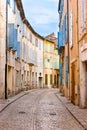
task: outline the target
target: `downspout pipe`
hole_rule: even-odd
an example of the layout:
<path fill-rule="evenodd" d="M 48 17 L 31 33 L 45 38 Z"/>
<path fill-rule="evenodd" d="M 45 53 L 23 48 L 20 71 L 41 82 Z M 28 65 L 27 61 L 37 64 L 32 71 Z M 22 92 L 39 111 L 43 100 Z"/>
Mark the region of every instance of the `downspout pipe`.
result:
<path fill-rule="evenodd" d="M 68 32 L 68 39 L 67 37 L 68 41 L 68 83 L 69 93 L 68 97 L 70 100 L 70 58 L 69 47 L 70 49 L 69 42 L 69 1 L 67 0 L 67 20 Z"/>
<path fill-rule="evenodd" d="M 6 0 L 6 42 L 5 53 L 6 57 L 5 66 L 5 99 L 8 99 L 7 88 L 7 75 L 8 63 L 7 64 L 8 60 L 8 0 Z"/>
<path fill-rule="evenodd" d="M 80 73 L 79 69 L 80 71 L 79 66 L 79 31 L 78 18 L 78 0 L 77 1 L 77 55 L 78 67 L 78 104 L 80 107 L 80 86 L 79 82 L 80 80 L 80 76 L 79 71 Z"/>

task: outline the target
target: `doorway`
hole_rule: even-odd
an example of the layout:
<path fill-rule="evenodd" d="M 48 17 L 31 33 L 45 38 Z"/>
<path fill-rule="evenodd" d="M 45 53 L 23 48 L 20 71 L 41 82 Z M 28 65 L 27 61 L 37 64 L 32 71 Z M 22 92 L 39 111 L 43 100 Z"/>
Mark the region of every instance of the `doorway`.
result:
<path fill-rule="evenodd" d="M 8 66 L 8 95 L 11 96 L 12 94 L 12 82 L 13 84 L 12 77 L 12 67 Z"/>
<path fill-rule="evenodd" d="M 72 76 L 71 81 L 71 100 L 74 105 L 75 103 L 75 64 L 73 62 L 71 70 L 71 78 Z"/>
<path fill-rule="evenodd" d="M 42 77 L 39 77 L 39 88 L 42 88 Z"/>

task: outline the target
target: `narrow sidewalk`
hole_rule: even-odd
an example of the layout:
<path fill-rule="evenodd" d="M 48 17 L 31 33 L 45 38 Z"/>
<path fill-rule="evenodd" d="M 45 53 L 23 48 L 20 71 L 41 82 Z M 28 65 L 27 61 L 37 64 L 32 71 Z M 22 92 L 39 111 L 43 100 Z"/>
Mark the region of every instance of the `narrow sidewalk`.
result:
<path fill-rule="evenodd" d="M 14 102 L 25 95 L 38 89 L 31 89 L 33 90 L 23 91 L 16 95 L 12 97 L 10 97 L 6 100 L 7 99 L 0 99 L 0 113 L 8 106 L 12 103 Z"/>
<path fill-rule="evenodd" d="M 87 109 L 82 109 L 77 106 L 73 105 L 70 100 L 69 101 L 66 97 L 62 96 L 62 94 L 58 92 L 59 93 L 56 93 L 57 98 L 60 100 L 67 109 L 72 115 L 81 125 L 85 130 L 87 130 Z"/>

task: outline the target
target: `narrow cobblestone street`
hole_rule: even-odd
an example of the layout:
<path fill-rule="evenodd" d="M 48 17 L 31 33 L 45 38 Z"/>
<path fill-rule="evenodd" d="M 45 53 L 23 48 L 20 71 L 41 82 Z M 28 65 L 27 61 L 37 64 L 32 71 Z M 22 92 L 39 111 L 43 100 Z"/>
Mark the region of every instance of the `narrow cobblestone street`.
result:
<path fill-rule="evenodd" d="M 84 130 L 80 125 L 69 112 L 64 106 L 61 102 L 56 96 L 56 93 L 59 91 L 56 89 L 42 89 L 40 90 L 34 91 L 22 97 L 10 105 L 3 111 L 0 114 L 0 130 Z"/>

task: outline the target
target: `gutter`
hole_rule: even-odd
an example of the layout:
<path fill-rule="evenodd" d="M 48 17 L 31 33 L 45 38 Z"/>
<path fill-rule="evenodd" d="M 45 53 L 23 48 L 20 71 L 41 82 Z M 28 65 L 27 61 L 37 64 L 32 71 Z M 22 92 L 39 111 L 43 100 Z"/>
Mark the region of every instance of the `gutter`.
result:
<path fill-rule="evenodd" d="M 79 31 L 78 18 L 78 0 L 77 1 L 77 60 L 78 64 L 77 62 L 78 66 L 77 65 L 78 69 L 77 67 L 78 73 L 78 105 L 80 105 L 80 85 L 79 84 L 80 78 L 79 69 L 80 71 L 79 66 Z"/>
<path fill-rule="evenodd" d="M 8 63 L 8 1 L 6 0 L 6 41 L 5 54 L 6 58 L 5 65 L 5 99 L 9 98 L 8 97 L 7 90 L 7 75 L 8 65 L 7 61 Z"/>
<path fill-rule="evenodd" d="M 70 98 L 70 60 L 69 47 L 70 49 L 69 40 L 69 1 L 67 0 L 67 18 L 68 30 L 68 82 L 69 94 L 69 100 Z"/>

